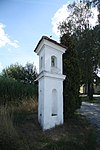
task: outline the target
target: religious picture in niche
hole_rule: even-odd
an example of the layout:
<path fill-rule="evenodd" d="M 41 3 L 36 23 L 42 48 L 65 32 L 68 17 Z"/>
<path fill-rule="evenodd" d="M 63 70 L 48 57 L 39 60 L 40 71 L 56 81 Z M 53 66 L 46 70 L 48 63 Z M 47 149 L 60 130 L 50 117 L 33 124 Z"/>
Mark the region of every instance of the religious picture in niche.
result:
<path fill-rule="evenodd" d="M 51 56 L 51 67 L 57 67 L 57 58 L 55 56 Z"/>

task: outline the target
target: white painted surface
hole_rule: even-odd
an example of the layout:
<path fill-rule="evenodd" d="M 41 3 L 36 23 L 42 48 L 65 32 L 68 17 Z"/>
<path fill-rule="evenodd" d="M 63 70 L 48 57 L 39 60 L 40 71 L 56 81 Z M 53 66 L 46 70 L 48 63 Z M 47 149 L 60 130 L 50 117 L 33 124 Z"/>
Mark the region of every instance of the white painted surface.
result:
<path fill-rule="evenodd" d="M 39 89 L 38 94 L 39 92 L 38 109 L 38 120 L 44 130 L 49 129 L 55 127 L 55 125 L 63 124 L 63 81 L 65 78 L 64 74 L 63 76 L 62 73 L 62 55 L 65 51 L 65 48 L 62 47 L 45 39 L 43 39 L 39 44 L 36 51 L 39 56 L 39 75 L 37 79 L 39 82 Z M 53 67 L 51 63 L 51 59 L 53 55 L 54 56 L 56 57 L 56 66 Z"/>

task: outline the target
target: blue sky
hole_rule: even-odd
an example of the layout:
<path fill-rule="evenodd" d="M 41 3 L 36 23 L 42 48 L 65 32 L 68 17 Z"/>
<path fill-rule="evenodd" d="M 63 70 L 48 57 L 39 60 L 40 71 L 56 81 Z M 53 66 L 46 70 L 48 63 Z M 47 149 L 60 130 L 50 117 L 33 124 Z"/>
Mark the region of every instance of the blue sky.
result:
<path fill-rule="evenodd" d="M 49 36 L 52 35 L 53 39 L 57 40 L 58 38 L 54 33 L 52 30 L 52 19 L 57 10 L 67 3 L 67 0 L 18 0 L 0 0 L 0 29 L 2 30 L 0 34 L 3 34 L 1 35 L 0 58 L 0 71 L 7 66 L 11 64 L 15 64 L 17 62 L 20 64 L 24 65 L 28 62 L 34 63 L 37 67 L 38 69 L 38 58 L 36 54 L 33 51 L 37 43 L 41 37 L 41 36 L 45 35 Z M 6 36 L 2 38 L 2 36 Z"/>
<path fill-rule="evenodd" d="M 34 53 L 34 49 L 37 44 L 39 40 L 43 35 L 52 36 L 53 39 L 58 40 L 59 38 L 57 35 L 57 28 L 56 23 L 65 18 L 66 14 L 65 9 L 66 11 L 66 4 L 71 2 L 75 0 L 66 1 L 68 0 L 0 0 L 0 73 L 3 68 L 4 68 L 8 66 L 17 62 L 20 64 L 24 65 L 28 62 L 34 63 L 34 64 L 38 69 L 38 56 Z"/>

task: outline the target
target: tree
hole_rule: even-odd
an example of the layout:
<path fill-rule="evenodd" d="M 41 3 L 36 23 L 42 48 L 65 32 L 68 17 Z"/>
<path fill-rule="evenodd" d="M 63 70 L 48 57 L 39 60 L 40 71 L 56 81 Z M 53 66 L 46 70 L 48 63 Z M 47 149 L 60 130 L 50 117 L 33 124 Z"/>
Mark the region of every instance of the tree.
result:
<path fill-rule="evenodd" d="M 96 57 L 95 53 L 96 55 L 95 51 L 94 53 L 95 49 L 93 49 L 94 39 L 93 37 L 94 35 L 92 30 L 87 29 L 80 34 L 82 35 L 79 39 L 76 45 L 76 49 L 78 50 L 78 54 L 80 59 L 81 73 L 82 71 L 82 77 L 81 79 L 83 84 L 85 84 L 85 86 L 86 86 L 88 90 L 87 90 L 89 98 L 90 99 L 94 98 L 93 97 L 93 73 L 96 67 L 96 59 L 95 55 Z"/>
<path fill-rule="evenodd" d="M 99 66 L 100 68 L 100 25 L 97 25 L 96 27 L 92 29 L 88 29 L 84 30 L 81 34 L 81 37 L 79 39 L 76 43 L 76 48 L 78 51 L 79 56 L 80 60 L 82 75 L 82 81 L 88 88 L 88 94 L 90 101 L 93 97 L 93 89 L 94 77 L 94 73 Z"/>
<path fill-rule="evenodd" d="M 74 38 L 75 46 L 75 48 L 77 51 L 78 52 L 81 69 L 82 76 L 81 80 L 82 82 L 80 83 L 83 83 L 88 86 L 88 93 L 89 99 L 92 99 L 93 97 L 93 73 L 96 69 L 98 64 L 99 57 L 100 55 L 96 55 L 99 53 L 100 54 L 99 50 L 100 40 L 99 41 L 100 35 L 99 37 L 100 33 L 97 37 L 97 33 L 100 31 L 94 28 L 93 30 L 89 20 L 93 15 L 92 10 L 91 12 L 91 7 L 90 3 L 89 4 L 88 0 L 82 2 L 70 4 L 68 7 L 71 12 L 69 16 L 64 22 L 60 23 L 59 27 L 58 27 L 60 31 L 61 35 L 62 37 L 62 35 L 67 33 L 71 35 L 72 38 Z"/>
<path fill-rule="evenodd" d="M 36 80 L 37 75 L 36 66 L 35 68 L 34 64 L 28 63 L 23 67 L 24 66 L 20 65 L 17 63 L 18 64 L 13 64 L 11 65 L 5 69 L 3 69 L 2 74 L 2 76 L 9 77 L 14 79 L 20 82 L 27 83 L 31 84 L 34 83 L 35 78 Z"/>
<path fill-rule="evenodd" d="M 37 75 L 37 71 L 35 66 L 33 65 L 35 64 L 28 63 L 24 66 L 26 67 L 23 67 L 23 71 L 25 79 L 24 77 L 25 81 L 25 83 L 31 83 L 29 84 L 34 83 L 35 79 L 36 81 Z"/>
<path fill-rule="evenodd" d="M 63 66 L 64 70 L 64 74 L 66 75 L 66 78 L 64 82 L 64 112 L 66 118 L 67 116 L 67 118 L 74 114 L 75 110 L 79 108 L 81 104 L 79 97 L 80 80 L 80 72 L 78 58 L 77 53 L 74 48 L 74 44 L 72 39 L 70 35 L 71 34 L 64 34 L 60 39 L 61 44 L 65 45 L 67 47 L 67 51 L 66 51 L 63 56 L 64 68 Z"/>
<path fill-rule="evenodd" d="M 66 19 L 66 20 L 60 23 L 58 27 L 58 28 L 60 31 L 61 35 L 65 34 L 66 33 L 74 34 L 78 37 L 81 33 L 83 31 L 88 28 L 91 28 L 91 25 L 89 19 L 93 17 L 93 13 L 92 12 L 89 4 L 83 1 L 83 2 L 81 1 L 77 3 L 75 1 L 73 4 L 69 4 L 68 7 L 69 12 L 70 10 L 70 14 Z"/>

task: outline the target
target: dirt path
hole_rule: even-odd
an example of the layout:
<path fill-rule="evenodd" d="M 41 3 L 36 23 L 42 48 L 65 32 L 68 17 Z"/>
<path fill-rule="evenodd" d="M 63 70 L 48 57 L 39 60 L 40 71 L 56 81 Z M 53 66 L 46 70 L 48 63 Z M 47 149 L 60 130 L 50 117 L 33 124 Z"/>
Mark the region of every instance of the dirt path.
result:
<path fill-rule="evenodd" d="M 98 150 L 100 149 L 100 105 L 99 104 L 95 104 L 86 102 L 82 102 L 82 105 L 80 110 L 78 111 L 83 115 L 85 115 L 88 120 L 94 125 L 95 125 L 97 134 L 98 139 L 97 137 L 97 144 L 99 148 Z"/>

